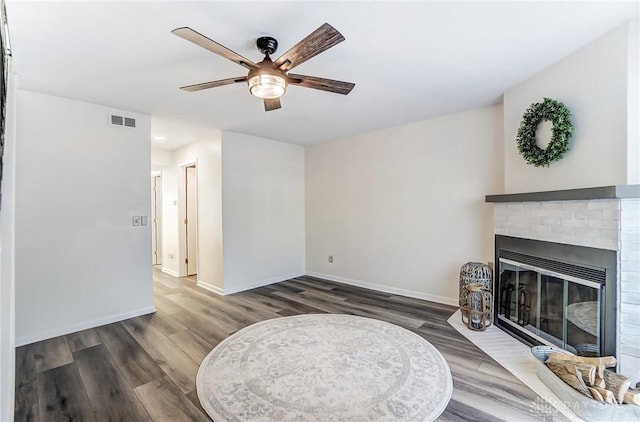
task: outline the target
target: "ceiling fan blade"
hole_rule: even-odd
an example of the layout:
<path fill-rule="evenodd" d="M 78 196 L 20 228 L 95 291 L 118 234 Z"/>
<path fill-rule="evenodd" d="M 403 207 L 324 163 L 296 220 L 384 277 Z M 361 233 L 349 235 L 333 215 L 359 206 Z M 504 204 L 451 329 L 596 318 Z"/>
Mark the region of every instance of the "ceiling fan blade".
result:
<path fill-rule="evenodd" d="M 201 47 L 215 53 L 251 70 L 258 68 L 257 64 L 214 41 L 192 29 L 188 27 L 183 27 L 172 30 L 172 33 Z"/>
<path fill-rule="evenodd" d="M 281 107 L 281 103 L 279 98 L 276 98 L 272 99 L 264 99 L 264 103 L 265 111 L 270 111 L 278 109 L 282 108 Z"/>
<path fill-rule="evenodd" d="M 345 40 L 341 33 L 327 23 L 325 23 L 294 46 L 275 61 L 275 66 L 286 72 L 315 56 Z"/>
<path fill-rule="evenodd" d="M 288 82 L 294 85 L 321 90 L 346 95 L 350 93 L 355 86 L 355 84 L 353 83 L 335 80 L 317 77 L 295 74 L 288 74 Z"/>
<path fill-rule="evenodd" d="M 228 85 L 235 83 L 246 82 L 248 77 L 242 76 L 241 77 L 231 78 L 221 80 L 213 81 L 191 85 L 180 87 L 180 89 L 191 92 L 217 87 L 221 86 Z"/>

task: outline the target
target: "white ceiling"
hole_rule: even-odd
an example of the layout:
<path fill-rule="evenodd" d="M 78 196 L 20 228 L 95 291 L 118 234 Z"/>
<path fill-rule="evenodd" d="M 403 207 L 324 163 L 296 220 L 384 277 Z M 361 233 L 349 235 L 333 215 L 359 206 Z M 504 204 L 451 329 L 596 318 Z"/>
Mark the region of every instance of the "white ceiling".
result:
<path fill-rule="evenodd" d="M 480 2 L 436 1 L 422 2 L 286 2 L 84 1 L 75 2 L 6 0 L 15 69 L 21 88 L 154 115 L 153 136 L 166 136 L 167 141 L 151 141 L 170 150 L 213 127 L 304 145 L 500 102 L 503 92 L 631 18 L 638 17 L 638 1 L 556 2 Z M 255 46 L 255 38 L 266 34 L 276 38 L 280 46 L 275 58 L 326 21 L 342 33 L 347 40 L 296 68 L 294 72 L 357 83 L 353 91 L 346 96 L 292 86 L 282 98 L 283 109 L 265 113 L 261 100 L 251 96 L 243 83 L 192 93 L 180 91 L 179 86 L 244 75 L 246 69 L 169 33 L 176 27 L 189 26 L 255 62 L 263 59 Z"/>

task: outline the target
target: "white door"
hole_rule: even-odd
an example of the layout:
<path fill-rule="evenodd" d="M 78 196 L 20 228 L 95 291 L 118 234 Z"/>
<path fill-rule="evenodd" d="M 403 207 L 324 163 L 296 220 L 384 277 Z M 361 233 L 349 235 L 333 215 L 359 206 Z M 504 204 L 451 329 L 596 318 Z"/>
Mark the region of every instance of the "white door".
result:
<path fill-rule="evenodd" d="M 152 239 L 152 259 L 153 265 L 162 265 L 161 230 L 162 201 L 161 196 L 161 176 L 154 176 L 152 180 L 152 213 L 151 217 Z"/>
<path fill-rule="evenodd" d="M 197 192 L 196 165 L 185 167 L 186 197 L 186 209 L 185 230 L 186 246 L 185 261 L 187 270 L 186 273 L 188 276 L 197 274 Z"/>

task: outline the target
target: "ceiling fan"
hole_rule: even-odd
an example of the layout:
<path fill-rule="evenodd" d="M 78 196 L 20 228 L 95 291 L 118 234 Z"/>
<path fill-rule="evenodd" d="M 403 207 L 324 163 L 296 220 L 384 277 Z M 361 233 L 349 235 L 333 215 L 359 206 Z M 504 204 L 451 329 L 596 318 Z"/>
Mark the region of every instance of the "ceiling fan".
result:
<path fill-rule="evenodd" d="M 311 88 L 346 95 L 354 88 L 354 83 L 346 82 L 311 76 L 288 73 L 293 68 L 336 45 L 345 39 L 337 30 L 326 22 L 273 62 L 270 57 L 277 50 L 278 44 L 276 39 L 267 36 L 258 38 L 256 43 L 258 48 L 266 57 L 260 62 L 255 63 L 188 27 L 178 28 L 170 32 L 180 37 L 249 69 L 248 75 L 180 87 L 180 89 L 191 92 L 230 84 L 247 82 L 251 94 L 263 99 L 265 110 L 269 111 L 281 108 L 280 98 L 285 92 L 289 85 Z"/>

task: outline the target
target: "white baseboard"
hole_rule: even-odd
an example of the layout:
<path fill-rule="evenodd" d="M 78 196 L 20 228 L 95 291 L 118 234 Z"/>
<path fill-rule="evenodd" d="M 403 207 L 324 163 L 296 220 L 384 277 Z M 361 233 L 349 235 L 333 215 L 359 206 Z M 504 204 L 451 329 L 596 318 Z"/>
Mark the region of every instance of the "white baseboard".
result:
<path fill-rule="evenodd" d="M 201 287 L 214 293 L 220 295 L 224 295 L 224 293 L 223 289 L 219 287 L 203 281 L 201 280 L 197 280 L 197 286 Z"/>
<path fill-rule="evenodd" d="M 108 324 L 139 316 L 156 312 L 155 305 L 137 310 L 95 319 L 52 329 L 41 333 L 16 338 L 15 343 L 17 347 L 56 337 Z"/>
<path fill-rule="evenodd" d="M 165 267 L 162 267 L 161 271 L 164 273 L 168 274 L 174 277 L 179 277 L 179 273 L 178 272 Z"/>
<path fill-rule="evenodd" d="M 366 288 L 386 293 L 435 302 L 455 306 L 459 306 L 459 302 L 458 298 L 452 298 L 428 294 L 421 292 L 393 287 L 359 280 L 352 279 L 334 275 L 315 272 L 307 272 L 307 275 L 332 281 L 355 286 Z"/>
<path fill-rule="evenodd" d="M 223 289 L 223 295 L 227 295 L 260 287 L 288 280 L 293 278 L 300 277 L 304 275 L 304 273 L 296 273 L 292 274 L 274 277 L 267 279 L 255 282 L 237 289 L 229 290 L 231 289 Z"/>

